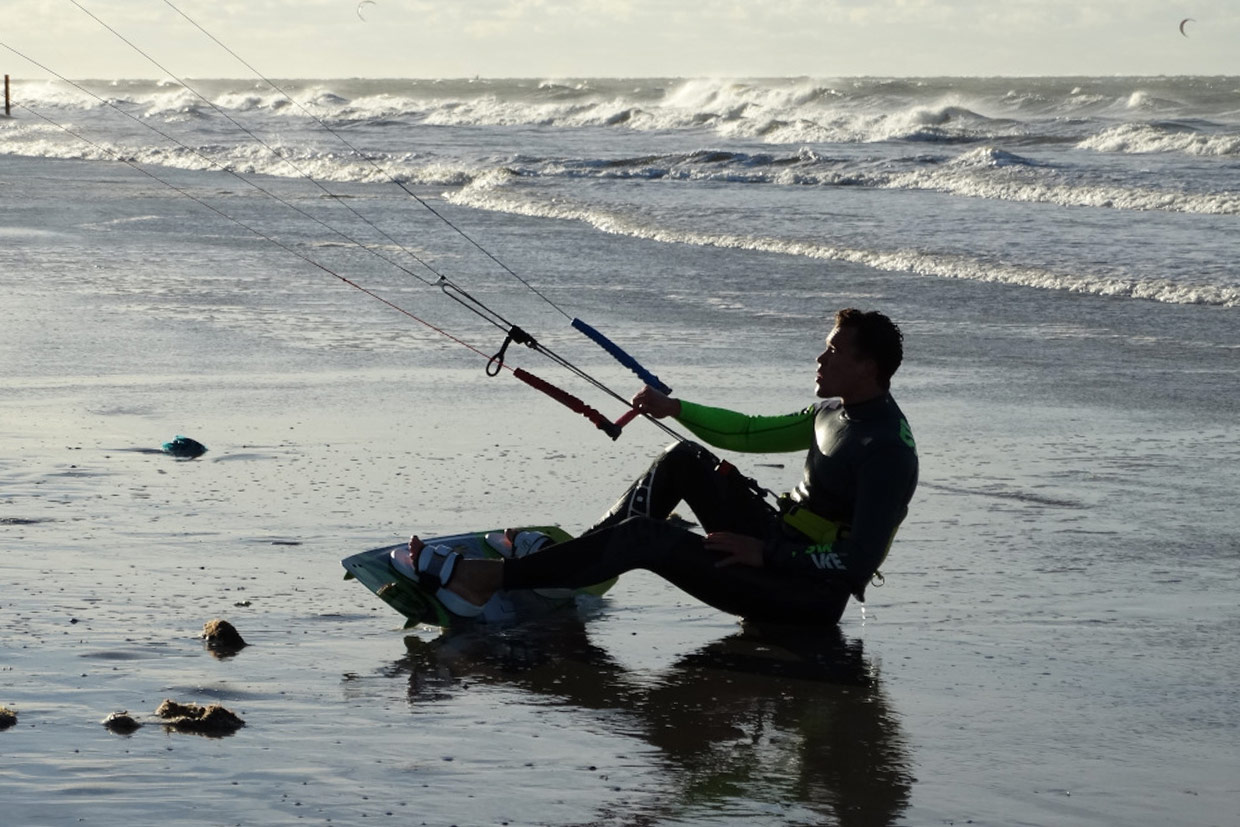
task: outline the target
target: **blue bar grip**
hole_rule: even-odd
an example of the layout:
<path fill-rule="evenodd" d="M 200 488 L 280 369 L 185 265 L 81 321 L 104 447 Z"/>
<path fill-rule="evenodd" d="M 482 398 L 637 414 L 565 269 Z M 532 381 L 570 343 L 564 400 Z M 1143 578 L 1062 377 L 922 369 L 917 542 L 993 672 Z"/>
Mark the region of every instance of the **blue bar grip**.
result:
<path fill-rule="evenodd" d="M 671 388 L 662 383 L 658 378 L 643 367 L 631 356 L 604 335 L 588 324 L 575 317 L 571 323 L 573 327 L 586 335 L 614 357 L 618 361 L 632 371 L 646 384 L 665 394 L 671 394 Z"/>

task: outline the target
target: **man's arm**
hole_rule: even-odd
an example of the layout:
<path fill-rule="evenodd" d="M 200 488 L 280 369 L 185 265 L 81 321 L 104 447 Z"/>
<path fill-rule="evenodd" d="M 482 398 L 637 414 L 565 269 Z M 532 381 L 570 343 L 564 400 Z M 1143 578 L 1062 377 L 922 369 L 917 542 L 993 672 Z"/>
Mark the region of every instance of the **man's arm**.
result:
<path fill-rule="evenodd" d="M 795 413 L 773 416 L 754 416 L 720 408 L 710 407 L 667 396 L 647 386 L 633 398 L 632 405 L 638 412 L 661 418 L 672 416 L 698 437 L 712 446 L 741 452 L 774 453 L 809 449 L 813 439 L 813 428 L 816 406 L 812 405 Z"/>
<path fill-rule="evenodd" d="M 740 452 L 769 453 L 804 451 L 810 447 L 814 433 L 813 429 L 816 407 L 811 405 L 795 413 L 773 416 L 754 416 L 723 409 L 704 406 L 682 400 L 678 421 L 702 440 L 716 447 Z"/>

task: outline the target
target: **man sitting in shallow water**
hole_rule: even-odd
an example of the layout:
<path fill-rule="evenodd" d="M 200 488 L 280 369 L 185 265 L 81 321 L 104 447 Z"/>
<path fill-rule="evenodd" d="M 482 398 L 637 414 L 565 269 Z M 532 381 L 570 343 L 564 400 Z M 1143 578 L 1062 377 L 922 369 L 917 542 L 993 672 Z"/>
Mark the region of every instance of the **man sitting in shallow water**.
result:
<path fill-rule="evenodd" d="M 464 559 L 444 546 L 426 546 L 415 535 L 408 545 L 419 575 L 452 613 L 472 617 L 497 590 L 588 586 L 637 568 L 650 570 L 709 605 L 752 621 L 804 625 L 837 624 L 850 595 L 863 602 L 865 587 L 876 574 L 905 515 L 917 482 L 918 460 L 910 426 L 889 392 L 890 380 L 902 361 L 902 333 L 884 314 L 848 308 L 838 312 L 817 364 L 815 392 L 821 400 L 796 413 L 774 416 L 752 416 L 672 398 L 647 386 L 631 400 L 636 411 L 659 419 L 671 416 L 708 444 L 729 450 L 753 452 L 807 451 L 802 478 L 794 490 L 772 505 L 758 485 L 697 443 L 683 440 L 665 450 L 597 525 L 575 539 L 554 545 L 539 532 L 510 532 L 492 539 L 504 560 Z M 682 499 L 693 510 L 706 536 L 666 519 Z"/>

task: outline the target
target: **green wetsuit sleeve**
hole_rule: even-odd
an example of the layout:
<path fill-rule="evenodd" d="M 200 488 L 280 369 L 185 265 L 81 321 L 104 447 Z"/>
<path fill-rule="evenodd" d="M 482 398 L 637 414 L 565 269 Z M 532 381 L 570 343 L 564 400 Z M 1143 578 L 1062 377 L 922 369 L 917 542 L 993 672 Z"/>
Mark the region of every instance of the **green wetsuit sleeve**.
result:
<path fill-rule="evenodd" d="M 715 447 L 742 452 L 771 453 L 805 450 L 813 443 L 816 406 L 812 405 L 796 413 L 773 416 L 753 416 L 681 400 L 681 410 L 677 420 L 699 438 Z"/>

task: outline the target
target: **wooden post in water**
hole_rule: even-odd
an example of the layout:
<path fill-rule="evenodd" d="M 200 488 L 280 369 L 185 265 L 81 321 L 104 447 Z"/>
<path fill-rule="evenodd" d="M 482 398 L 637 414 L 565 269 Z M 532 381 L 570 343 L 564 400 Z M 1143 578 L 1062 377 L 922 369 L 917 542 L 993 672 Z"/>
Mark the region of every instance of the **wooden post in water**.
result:
<path fill-rule="evenodd" d="M 11 117 L 10 91 L 10 79 L 8 74 L 6 72 L 4 79 L 5 117 Z"/>

